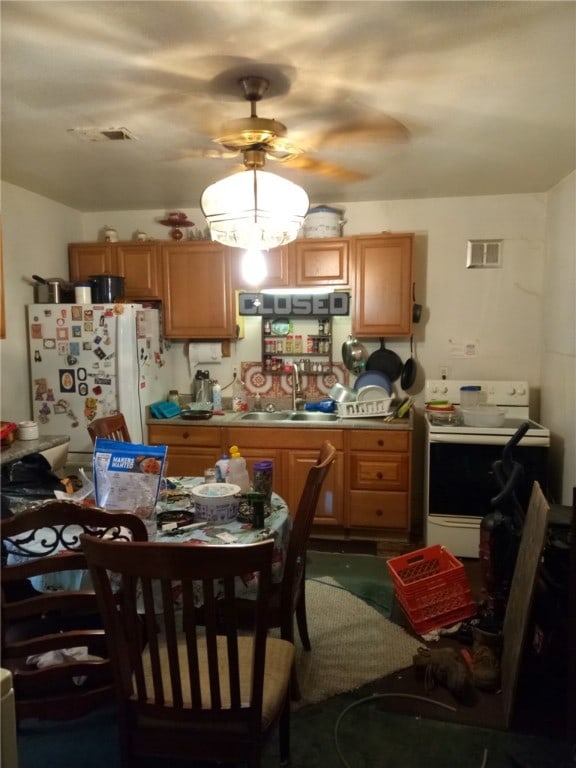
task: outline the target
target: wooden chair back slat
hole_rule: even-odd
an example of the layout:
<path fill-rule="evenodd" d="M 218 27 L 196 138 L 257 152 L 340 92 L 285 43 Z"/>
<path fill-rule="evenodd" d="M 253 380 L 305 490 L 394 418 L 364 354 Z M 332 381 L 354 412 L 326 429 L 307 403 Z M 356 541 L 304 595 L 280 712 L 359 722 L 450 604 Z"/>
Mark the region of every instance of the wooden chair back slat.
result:
<path fill-rule="evenodd" d="M 94 445 L 97 437 L 124 442 L 131 442 L 129 431 L 124 416 L 120 413 L 116 413 L 111 415 L 99 418 L 92 421 L 88 426 L 88 432 Z"/>

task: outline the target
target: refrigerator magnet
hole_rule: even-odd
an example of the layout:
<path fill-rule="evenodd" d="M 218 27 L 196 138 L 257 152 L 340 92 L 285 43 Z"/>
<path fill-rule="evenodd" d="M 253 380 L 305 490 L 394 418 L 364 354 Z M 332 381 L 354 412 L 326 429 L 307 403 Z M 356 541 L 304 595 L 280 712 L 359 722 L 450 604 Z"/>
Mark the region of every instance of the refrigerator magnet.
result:
<path fill-rule="evenodd" d="M 78 393 L 80 396 L 84 396 L 88 395 L 88 386 L 86 382 L 83 382 L 78 384 Z"/>
<path fill-rule="evenodd" d="M 60 392 L 71 393 L 76 391 L 76 387 L 75 374 L 74 370 L 68 369 L 61 369 L 59 373 L 60 377 Z"/>
<path fill-rule="evenodd" d="M 35 323 L 31 324 L 31 338 L 34 339 L 41 339 L 42 337 L 42 325 L 39 323 Z"/>
<path fill-rule="evenodd" d="M 82 382 L 86 381 L 87 377 L 87 372 L 85 368 L 81 367 L 77 369 L 77 377 L 78 381 Z"/>

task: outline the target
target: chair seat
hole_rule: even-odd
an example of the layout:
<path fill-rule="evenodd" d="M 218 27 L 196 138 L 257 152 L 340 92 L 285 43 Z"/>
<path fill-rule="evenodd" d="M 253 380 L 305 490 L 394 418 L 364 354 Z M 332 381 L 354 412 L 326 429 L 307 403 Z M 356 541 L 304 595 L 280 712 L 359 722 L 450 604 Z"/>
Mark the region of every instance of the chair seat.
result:
<path fill-rule="evenodd" d="M 294 646 L 286 641 L 274 638 L 267 638 L 262 713 L 262 732 L 266 731 L 273 721 L 277 719 L 284 701 L 294 657 Z M 253 641 L 251 637 L 239 637 L 239 657 L 241 694 L 243 699 L 249 700 L 251 681 L 250 676 L 252 665 Z M 202 693 L 202 709 L 210 710 L 212 706 L 209 687 L 206 641 L 202 637 L 198 645 L 198 649 L 201 666 L 200 682 Z M 219 661 L 220 678 L 223 684 L 221 692 L 222 708 L 230 708 L 230 694 L 226 684 L 228 680 L 226 641 L 225 636 L 219 636 L 217 642 Z M 178 652 L 182 673 L 184 709 L 193 705 L 188 678 L 188 669 L 185 637 L 181 636 L 178 641 Z M 152 672 L 148 653 L 146 649 L 143 653 L 143 664 L 146 683 L 152 691 L 151 678 Z M 166 727 L 166 720 L 159 721 L 152 717 L 141 717 L 140 726 L 154 727 L 155 723 L 160 727 Z M 165 640 L 160 636 L 159 641 L 160 653 L 167 659 L 168 652 Z M 172 727 L 191 728 L 190 723 L 186 721 L 181 723 L 171 723 Z M 170 692 L 166 689 L 164 706 L 172 706 Z M 164 681 L 168 688 L 169 682 Z"/>

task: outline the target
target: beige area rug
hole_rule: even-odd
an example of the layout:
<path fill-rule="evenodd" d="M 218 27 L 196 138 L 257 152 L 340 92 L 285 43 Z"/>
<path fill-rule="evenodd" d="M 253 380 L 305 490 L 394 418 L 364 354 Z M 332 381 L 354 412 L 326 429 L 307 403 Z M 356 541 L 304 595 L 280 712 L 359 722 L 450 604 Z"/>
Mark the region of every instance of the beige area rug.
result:
<path fill-rule="evenodd" d="M 295 627 L 297 671 L 302 699 L 295 704 L 295 708 L 319 702 L 335 695 L 353 690 L 367 683 L 412 665 L 412 658 L 422 643 L 358 598 L 343 589 L 331 578 L 306 581 L 306 600 L 309 635 L 312 648 L 310 652 L 304 651 Z"/>

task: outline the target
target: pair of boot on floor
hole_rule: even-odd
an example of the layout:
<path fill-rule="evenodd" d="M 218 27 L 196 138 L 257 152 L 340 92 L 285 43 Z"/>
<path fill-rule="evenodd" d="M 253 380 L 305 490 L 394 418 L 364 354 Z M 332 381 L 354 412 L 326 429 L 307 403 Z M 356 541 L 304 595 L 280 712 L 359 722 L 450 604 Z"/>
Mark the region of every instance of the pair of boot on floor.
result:
<path fill-rule="evenodd" d="M 498 690 L 500 686 L 500 661 L 502 649 L 502 634 L 484 631 L 475 626 L 473 633 L 473 644 L 470 665 L 466 660 L 463 654 L 455 648 L 442 648 L 436 649 L 420 648 L 413 658 L 414 667 L 417 678 L 424 679 L 426 690 L 432 690 L 436 684 L 441 684 L 448 688 L 461 703 L 472 704 L 475 697 L 475 689 L 491 692 Z"/>

